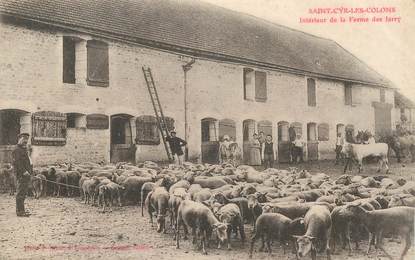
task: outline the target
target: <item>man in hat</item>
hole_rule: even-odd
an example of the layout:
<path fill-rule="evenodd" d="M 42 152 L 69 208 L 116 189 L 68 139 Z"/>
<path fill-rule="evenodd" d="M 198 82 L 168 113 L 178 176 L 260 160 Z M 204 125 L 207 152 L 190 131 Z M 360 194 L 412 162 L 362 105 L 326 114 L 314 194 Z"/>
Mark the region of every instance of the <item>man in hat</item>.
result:
<path fill-rule="evenodd" d="M 171 131 L 170 135 L 172 136 L 166 138 L 166 142 L 167 140 L 169 143 L 170 149 L 175 160 L 176 164 L 182 165 L 183 161 L 183 157 L 184 153 L 183 154 L 182 146 L 188 145 L 187 144 L 187 142 L 180 138 L 176 136 L 176 132 L 175 131 Z"/>
<path fill-rule="evenodd" d="M 228 135 L 224 135 L 222 139 L 224 140 L 220 143 L 219 150 L 219 163 L 229 163 L 230 151 L 229 147 L 231 143 L 230 141 L 230 137 Z"/>
<path fill-rule="evenodd" d="M 18 142 L 15 149 L 13 150 L 12 155 L 13 165 L 15 172 L 17 184 L 16 201 L 16 212 L 17 216 L 22 217 L 27 217 L 31 214 L 25 211 L 24 202 L 27 192 L 28 184 L 30 180 L 31 175 L 33 172 L 31 160 L 28 154 L 27 143 L 28 145 L 29 133 L 22 133 L 18 135 Z"/>

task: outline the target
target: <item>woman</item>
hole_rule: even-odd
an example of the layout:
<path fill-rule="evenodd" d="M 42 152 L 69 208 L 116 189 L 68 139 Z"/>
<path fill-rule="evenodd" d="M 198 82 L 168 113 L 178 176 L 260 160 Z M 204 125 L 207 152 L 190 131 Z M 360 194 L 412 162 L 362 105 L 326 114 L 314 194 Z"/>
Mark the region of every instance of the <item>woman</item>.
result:
<path fill-rule="evenodd" d="M 251 141 L 250 150 L 249 165 L 253 166 L 257 166 L 261 165 L 261 145 L 257 135 L 256 132 L 253 136 L 253 140 Z"/>

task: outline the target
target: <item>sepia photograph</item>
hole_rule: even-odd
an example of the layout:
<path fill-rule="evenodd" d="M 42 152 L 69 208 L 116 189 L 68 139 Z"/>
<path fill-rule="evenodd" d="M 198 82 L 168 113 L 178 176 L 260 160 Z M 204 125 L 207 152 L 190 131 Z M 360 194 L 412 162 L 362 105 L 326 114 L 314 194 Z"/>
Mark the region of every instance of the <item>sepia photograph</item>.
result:
<path fill-rule="evenodd" d="M 415 6 L 415 0 L 0 0 L 0 259 L 257 259 L 314 260 L 415 259 Z"/>

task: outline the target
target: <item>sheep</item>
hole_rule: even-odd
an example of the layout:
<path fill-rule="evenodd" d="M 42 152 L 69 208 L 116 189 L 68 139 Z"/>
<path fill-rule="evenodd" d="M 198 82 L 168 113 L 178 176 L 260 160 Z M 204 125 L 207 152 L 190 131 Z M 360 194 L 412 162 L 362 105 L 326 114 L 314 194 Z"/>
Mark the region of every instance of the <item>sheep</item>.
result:
<path fill-rule="evenodd" d="M 264 213 L 258 217 L 255 224 L 256 228 L 255 232 L 251 238 L 251 242 L 250 246 L 249 257 L 252 258 L 254 244 L 256 239 L 261 236 L 262 240 L 262 246 L 259 251 L 262 251 L 264 247 L 264 237 L 265 235 L 265 240 L 267 244 L 268 253 L 271 254 L 271 243 L 273 236 L 278 237 L 284 249 L 285 254 L 285 242 L 288 237 L 288 229 L 291 223 L 291 219 L 281 214 L 277 213 Z"/>
<path fill-rule="evenodd" d="M 219 221 L 208 207 L 201 203 L 189 200 L 185 200 L 181 202 L 178 211 L 177 222 L 177 226 L 175 234 L 176 242 L 176 248 L 179 249 L 180 231 L 180 225 L 184 224 L 185 239 L 187 236 L 187 227 L 191 227 L 193 230 L 193 240 L 195 243 L 196 229 L 200 230 L 199 231 L 199 235 L 202 235 L 201 243 L 202 253 L 206 255 L 207 253 L 205 248 L 205 244 L 208 236 L 208 232 L 212 231 L 216 231 L 217 236 L 222 243 L 227 239 L 227 225 Z"/>
<path fill-rule="evenodd" d="M 293 236 L 297 238 L 297 255 L 301 257 L 306 256 L 311 250 L 311 256 L 313 260 L 315 260 L 317 251 L 316 248 L 316 244 L 320 244 L 320 249 L 326 250 L 328 260 L 330 260 L 330 251 L 329 242 L 331 230 L 331 222 L 330 211 L 324 206 L 317 205 L 311 207 L 306 214 L 304 218 L 304 222 L 306 229 L 306 233 L 302 236 Z"/>
<path fill-rule="evenodd" d="M 364 223 L 369 232 L 369 245 L 366 253 L 369 254 L 371 247 L 372 238 L 374 235 L 376 242 L 375 247 L 380 249 L 390 258 L 392 257 L 387 253 L 383 247 L 382 242 L 384 232 L 390 232 L 393 234 L 398 234 L 405 238 L 405 246 L 400 258 L 401 260 L 405 256 L 411 245 L 411 233 L 413 232 L 414 226 L 415 208 L 407 207 L 397 207 L 372 211 L 367 211 L 359 205 L 348 205 L 347 207 L 358 219 Z"/>
<path fill-rule="evenodd" d="M 180 205 L 181 202 L 186 199 L 190 199 L 190 194 L 186 192 L 186 188 L 176 188 L 173 193 L 174 194 L 170 194 L 170 197 L 168 202 L 169 206 L 170 216 L 170 224 L 175 230 L 177 226 L 177 219 L 178 209 Z"/>
<path fill-rule="evenodd" d="M 150 219 L 151 224 L 153 225 L 153 212 L 157 212 L 157 232 L 161 232 L 166 233 L 165 222 L 166 212 L 167 214 L 168 209 L 169 193 L 165 187 L 156 187 L 155 189 L 148 194 L 146 199 L 145 202 L 146 207 L 147 205 L 148 212 Z"/>
<path fill-rule="evenodd" d="M 392 196 L 390 202 L 389 200 L 388 207 L 390 208 L 398 206 L 404 206 L 415 207 L 415 196 L 413 196 L 409 194 L 402 194 L 400 195 L 394 195 Z"/>
<path fill-rule="evenodd" d="M 230 203 L 220 207 L 215 214 L 218 217 L 219 221 L 228 225 L 227 232 L 227 246 L 229 251 L 231 248 L 230 240 L 231 236 L 231 231 L 239 229 L 239 231 L 241 238 L 243 244 L 245 241 L 245 233 L 244 228 L 243 221 L 239 207 L 235 204 L 234 203 Z M 221 246 L 221 243 L 219 241 L 218 248 L 222 247 Z"/>

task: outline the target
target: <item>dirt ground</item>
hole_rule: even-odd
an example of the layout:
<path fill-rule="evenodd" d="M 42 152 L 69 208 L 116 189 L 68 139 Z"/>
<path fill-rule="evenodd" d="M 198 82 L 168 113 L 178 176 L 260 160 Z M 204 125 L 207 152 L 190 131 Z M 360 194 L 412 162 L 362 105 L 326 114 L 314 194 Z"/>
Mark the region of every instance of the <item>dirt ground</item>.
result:
<path fill-rule="evenodd" d="M 0 193 L 0 259 L 196 259 L 248 259 L 249 242 L 242 245 L 238 239 L 233 239 L 233 250 L 217 249 L 211 242 L 211 248 L 207 249 L 208 255 L 204 256 L 188 241 L 181 241 L 181 249 L 176 249 L 171 230 L 166 234 L 159 234 L 149 223 L 148 215 L 141 217 L 140 206 L 127 206 L 120 208 L 115 208 L 113 212 L 102 213 L 95 207 L 84 205 L 79 198 L 41 198 L 37 200 L 30 197 L 26 200 L 26 208 L 32 212 L 32 216 L 28 218 L 17 218 L 15 214 L 15 202 L 14 197 Z M 333 162 L 324 161 L 298 165 L 301 169 L 305 168 L 311 172 L 324 172 L 334 177 L 342 174 L 342 165 L 334 166 Z M 262 252 L 257 252 L 261 242 L 257 241 L 253 259 L 295 259 L 294 255 L 290 253 L 284 254 L 278 242 L 274 242 L 272 255 Z M 383 259 L 382 253 L 377 258 L 374 248 L 368 257 L 364 253 L 368 243 L 362 243 L 359 251 L 354 250 L 351 256 L 348 256 L 346 251 L 337 251 L 331 259 Z M 404 167 L 400 164 L 393 163 L 391 167 L 391 177 L 396 178 L 403 177 L 409 181 L 414 178 L 415 164 L 409 164 Z M 385 238 L 385 249 L 397 259 L 403 247 L 403 243 L 392 242 Z M 364 175 L 376 175 L 376 164 L 366 166 Z M 415 249 L 412 248 L 405 259 L 415 259 Z M 248 239 L 252 231 L 251 225 L 245 225 Z M 291 165 L 277 165 L 277 168 L 286 168 Z M 325 259 L 325 255 L 318 255 L 318 259 Z"/>

